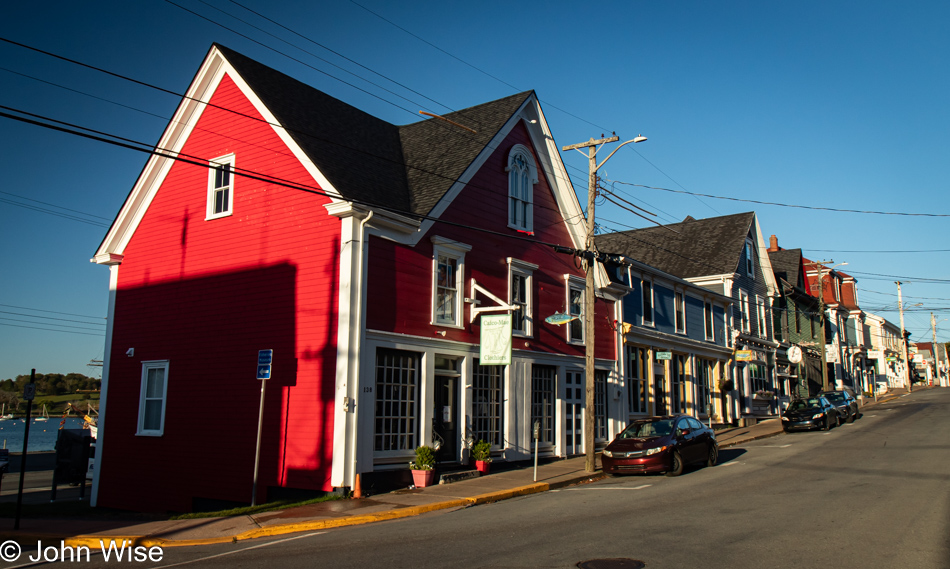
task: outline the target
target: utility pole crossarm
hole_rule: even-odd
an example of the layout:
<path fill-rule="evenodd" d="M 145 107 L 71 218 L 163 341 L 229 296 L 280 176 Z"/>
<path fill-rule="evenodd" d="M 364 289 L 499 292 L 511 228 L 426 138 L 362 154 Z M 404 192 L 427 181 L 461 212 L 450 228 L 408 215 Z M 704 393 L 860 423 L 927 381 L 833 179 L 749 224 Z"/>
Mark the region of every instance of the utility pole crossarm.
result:
<path fill-rule="evenodd" d="M 600 145 L 606 143 L 615 142 L 619 141 L 619 136 L 611 136 L 613 137 L 594 140 L 592 137 L 589 141 L 565 146 L 562 147 L 562 151 L 566 151 Z"/>

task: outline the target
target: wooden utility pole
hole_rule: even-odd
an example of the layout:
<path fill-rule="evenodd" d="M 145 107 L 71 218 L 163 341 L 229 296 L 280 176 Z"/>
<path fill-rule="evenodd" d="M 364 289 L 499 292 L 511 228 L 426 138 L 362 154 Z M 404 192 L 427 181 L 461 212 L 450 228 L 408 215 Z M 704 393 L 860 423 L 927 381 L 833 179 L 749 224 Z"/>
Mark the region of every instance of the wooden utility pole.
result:
<path fill-rule="evenodd" d="M 902 345 L 902 358 L 904 366 L 904 374 L 908 392 L 911 393 L 912 389 L 911 382 L 911 378 L 907 354 L 908 354 L 908 344 L 905 330 L 903 306 L 900 281 L 896 281 L 898 295 L 898 299 L 900 318 Z"/>
<path fill-rule="evenodd" d="M 586 142 L 561 147 L 563 151 L 576 150 L 584 154 L 581 148 L 586 148 L 589 165 L 587 219 L 584 260 L 585 276 L 585 288 L 583 318 L 584 327 L 586 387 L 584 428 L 585 432 L 585 470 L 590 473 L 595 471 L 595 364 L 595 328 L 594 324 L 595 300 L 594 270 L 596 265 L 596 251 L 594 239 L 595 217 L 595 202 L 597 191 L 597 170 L 623 146 L 629 143 L 646 141 L 646 137 L 639 136 L 623 143 L 615 149 L 598 165 L 596 159 L 598 147 L 606 143 L 619 141 L 618 135 L 607 138 L 592 139 Z"/>

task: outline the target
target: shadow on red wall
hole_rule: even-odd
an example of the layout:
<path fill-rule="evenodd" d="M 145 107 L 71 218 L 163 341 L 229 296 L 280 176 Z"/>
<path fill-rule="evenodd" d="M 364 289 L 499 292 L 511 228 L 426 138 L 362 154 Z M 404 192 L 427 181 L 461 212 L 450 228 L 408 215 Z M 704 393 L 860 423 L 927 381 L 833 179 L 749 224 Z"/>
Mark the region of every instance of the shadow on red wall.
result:
<path fill-rule="evenodd" d="M 297 362 L 298 344 L 297 269 L 288 263 L 117 291 L 113 343 L 100 462 L 99 505 L 134 510 L 187 511 L 205 504 L 250 502 L 262 381 L 256 379 L 258 350 L 274 349 L 272 377 L 267 380 L 257 502 L 264 501 L 267 487 L 287 486 L 286 468 L 312 464 L 311 476 L 297 478 L 294 483 L 311 483 L 303 490 L 329 490 L 313 483 L 329 479 L 332 438 L 332 404 L 335 363 L 335 330 L 326 330 L 306 343 L 311 346 L 304 361 Z M 168 360 L 167 389 L 162 436 L 137 436 L 143 362 Z M 306 400 L 305 412 L 298 411 L 292 400 Z M 134 347 L 134 357 L 125 355 Z"/>

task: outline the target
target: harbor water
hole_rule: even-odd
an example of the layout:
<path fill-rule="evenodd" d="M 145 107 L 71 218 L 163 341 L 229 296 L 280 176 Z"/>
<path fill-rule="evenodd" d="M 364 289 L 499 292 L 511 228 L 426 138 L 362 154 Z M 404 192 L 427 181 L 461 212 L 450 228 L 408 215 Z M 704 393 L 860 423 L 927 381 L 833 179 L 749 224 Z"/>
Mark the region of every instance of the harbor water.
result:
<path fill-rule="evenodd" d="M 84 421 L 80 418 L 70 417 L 64 419 L 51 417 L 46 421 L 38 421 L 33 418 L 30 426 L 28 452 L 54 451 L 59 428 L 72 429 L 81 429 Z M 25 428 L 25 421 L 21 419 L 0 420 L 0 448 L 6 448 L 12 453 L 22 453 Z"/>

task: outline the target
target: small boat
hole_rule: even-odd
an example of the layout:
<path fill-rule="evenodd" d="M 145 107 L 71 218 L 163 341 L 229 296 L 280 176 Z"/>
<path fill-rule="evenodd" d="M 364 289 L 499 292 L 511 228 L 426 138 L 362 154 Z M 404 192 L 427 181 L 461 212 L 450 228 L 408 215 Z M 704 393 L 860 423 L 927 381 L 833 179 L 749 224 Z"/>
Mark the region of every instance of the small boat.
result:
<path fill-rule="evenodd" d="M 47 421 L 49 420 L 49 416 L 47 408 L 45 404 L 44 403 L 42 411 L 42 415 L 34 419 L 35 422 Z"/>
<path fill-rule="evenodd" d="M 10 414 L 6 414 L 5 411 L 5 403 L 1 405 L 0 406 L 0 421 L 4 421 L 13 419 L 14 417 L 12 413 Z"/>

